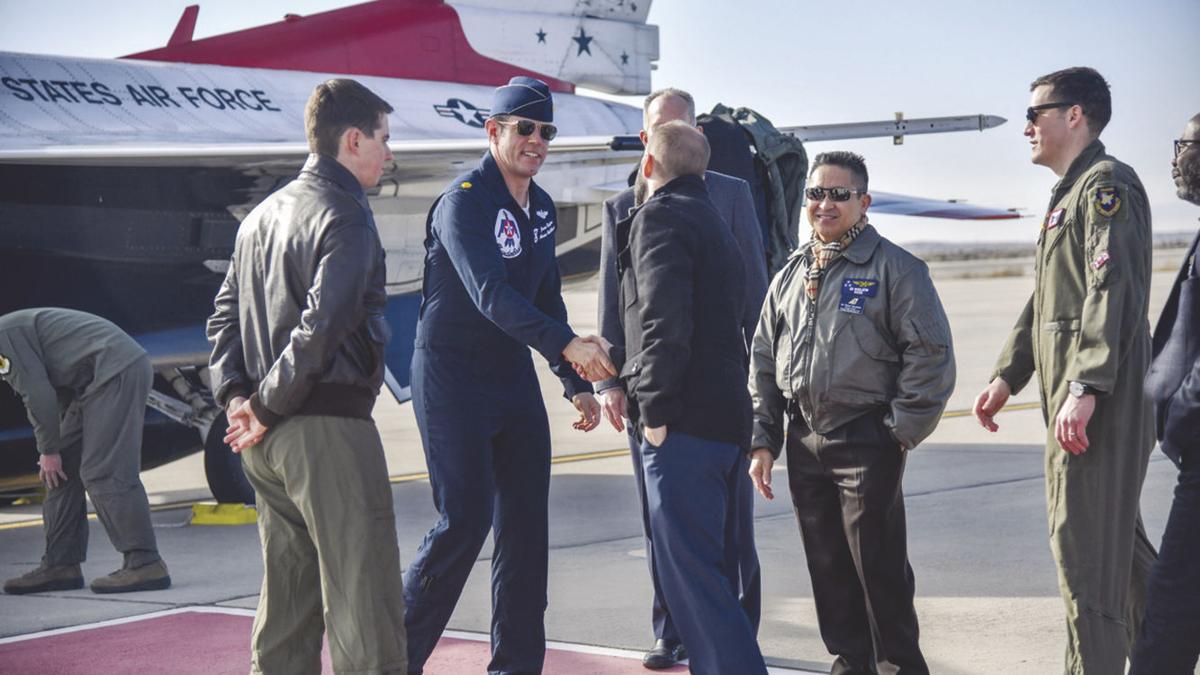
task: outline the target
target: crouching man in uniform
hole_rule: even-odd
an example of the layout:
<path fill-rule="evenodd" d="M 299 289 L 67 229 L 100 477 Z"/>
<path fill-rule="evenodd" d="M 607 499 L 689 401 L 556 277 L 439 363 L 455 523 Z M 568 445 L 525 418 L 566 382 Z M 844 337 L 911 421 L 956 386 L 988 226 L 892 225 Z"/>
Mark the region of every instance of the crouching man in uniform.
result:
<path fill-rule="evenodd" d="M 750 406 L 744 378 L 747 357 L 740 323 L 744 293 L 744 266 L 729 228 L 710 201 L 703 177 L 710 151 L 703 134 L 682 120 L 657 126 L 644 155 L 641 170 L 650 196 L 643 205 L 616 225 L 616 243 L 624 347 L 611 348 L 627 393 L 629 421 L 640 437 L 646 497 L 659 582 L 695 674 L 766 673 L 752 626 L 726 569 L 738 544 L 737 529 L 728 525 L 738 515 L 738 482 L 742 480 L 750 428 Z"/>
<path fill-rule="evenodd" d="M 139 478 L 146 400 L 154 377 L 147 354 L 134 340 L 109 321 L 87 313 L 67 309 L 45 308 L 22 310 L 0 317 L 0 375 L 25 402 L 40 454 L 39 473 L 49 488 L 43 507 L 46 547 L 41 566 L 4 584 L 5 593 L 20 594 L 81 588 L 84 582 L 79 564 L 86 558 L 88 531 L 85 491 L 90 498 L 114 547 L 124 555 L 123 568 L 92 582 L 91 589 L 98 594 L 165 589 L 172 582 L 157 550 L 147 496 Z"/>
<path fill-rule="evenodd" d="M 847 151 L 817 155 L 810 175 L 806 211 L 814 236 L 793 254 L 771 284 L 753 344 L 750 383 L 754 408 L 754 435 L 750 474 L 759 492 L 771 500 L 771 466 L 786 444 L 789 483 L 807 557 L 822 640 L 836 659 L 831 673 L 862 675 L 883 671 L 905 675 L 929 673 L 918 643 L 914 577 L 907 558 L 905 513 L 901 483 L 907 454 L 933 431 L 955 386 L 955 367 L 948 321 L 924 263 L 881 236 L 868 222 L 868 175 L 862 157 Z"/>

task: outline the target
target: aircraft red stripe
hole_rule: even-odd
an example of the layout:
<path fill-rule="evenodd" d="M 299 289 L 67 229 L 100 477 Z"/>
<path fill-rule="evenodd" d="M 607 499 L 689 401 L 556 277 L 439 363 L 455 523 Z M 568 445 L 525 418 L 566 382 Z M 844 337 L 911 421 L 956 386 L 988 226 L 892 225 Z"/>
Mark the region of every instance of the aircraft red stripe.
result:
<path fill-rule="evenodd" d="M 380 0 L 306 16 L 288 15 L 284 21 L 198 40 L 192 40 L 122 57 L 132 59 L 373 76 L 497 86 L 518 75 L 535 76 L 547 82 L 554 91 L 574 93 L 574 84 L 479 55 L 469 44 L 456 11 L 441 0 Z"/>

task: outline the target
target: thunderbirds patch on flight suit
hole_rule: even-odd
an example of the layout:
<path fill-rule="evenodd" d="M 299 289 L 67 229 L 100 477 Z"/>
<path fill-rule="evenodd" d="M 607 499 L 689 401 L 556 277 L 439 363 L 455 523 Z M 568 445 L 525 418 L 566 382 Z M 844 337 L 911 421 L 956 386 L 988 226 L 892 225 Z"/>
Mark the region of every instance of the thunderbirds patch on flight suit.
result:
<path fill-rule="evenodd" d="M 1093 201 L 1097 212 L 1104 217 L 1110 217 L 1117 213 L 1121 205 L 1121 201 L 1116 187 L 1102 187 L 1095 190 Z"/>
<path fill-rule="evenodd" d="M 519 256 L 522 252 L 521 243 L 521 237 L 518 225 L 512 214 L 507 209 L 499 209 L 495 225 L 495 237 L 502 257 L 509 259 Z"/>
<path fill-rule="evenodd" d="M 843 312 L 860 315 L 864 313 L 866 300 L 877 295 L 879 282 L 873 279 L 857 279 L 849 278 L 844 281 L 838 310 Z"/>
<path fill-rule="evenodd" d="M 1063 215 L 1066 210 L 1062 208 L 1055 209 L 1049 213 L 1044 224 L 1045 229 L 1052 229 L 1061 224 Z"/>
<path fill-rule="evenodd" d="M 8 358 L 1 354 L 0 355 L 0 376 L 6 375 L 10 372 L 11 368 L 11 362 Z"/>
<path fill-rule="evenodd" d="M 549 214 L 550 213 L 546 210 L 539 210 L 535 213 L 539 218 L 544 220 Z"/>

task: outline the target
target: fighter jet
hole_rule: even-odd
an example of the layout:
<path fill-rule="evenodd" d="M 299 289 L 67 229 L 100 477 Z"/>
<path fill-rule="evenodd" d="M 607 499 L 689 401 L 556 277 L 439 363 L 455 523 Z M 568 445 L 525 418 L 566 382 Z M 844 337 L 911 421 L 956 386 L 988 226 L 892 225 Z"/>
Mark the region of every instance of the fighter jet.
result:
<path fill-rule="evenodd" d="M 92 312 L 115 322 L 149 350 L 157 372 L 142 454 L 146 469 L 204 448 L 210 488 L 219 501 L 250 501 L 253 496 L 235 456 L 221 441 L 226 423 L 208 388 L 206 367 L 209 351 L 202 328 L 228 264 L 238 223 L 263 198 L 295 177 L 308 152 L 303 125 L 303 106 L 314 85 L 332 76 L 354 76 L 396 107 L 389 120 L 395 161 L 369 196 L 387 254 L 388 316 L 394 334 L 387 351 L 387 387 L 400 402 L 408 400 L 409 364 L 420 296 L 426 212 L 447 181 L 477 161 L 487 147 L 482 128 L 493 87 L 518 74 L 540 77 L 554 89 L 559 135 L 537 180 L 558 203 L 557 252 L 564 276 L 595 272 L 603 200 L 620 189 L 639 155 L 639 149 L 613 139 L 635 135 L 642 125 L 640 108 L 578 94 L 576 86 L 614 94 L 646 95 L 659 52 L 658 27 L 646 24 L 650 0 L 380 0 L 202 39 L 193 36 L 199 6 L 188 6 L 165 47 L 112 60 L 0 52 L 0 287 L 0 314 L 26 307 L 61 306 Z M 36 449 L 23 407 L 8 387 L 0 387 L 0 491 L 36 487 Z M 988 115 L 792 128 L 800 139 L 823 140 L 988 128 L 1004 121 Z M 897 209 L 943 217 L 1002 217 L 1005 211 L 899 198 Z"/>

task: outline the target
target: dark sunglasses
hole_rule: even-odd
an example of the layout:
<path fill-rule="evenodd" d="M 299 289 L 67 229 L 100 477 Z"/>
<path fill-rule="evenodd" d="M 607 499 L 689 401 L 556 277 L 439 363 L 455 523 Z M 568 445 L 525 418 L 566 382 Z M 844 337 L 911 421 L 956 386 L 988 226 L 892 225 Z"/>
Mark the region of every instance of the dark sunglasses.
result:
<path fill-rule="evenodd" d="M 1178 158 L 1183 151 L 1189 146 L 1193 145 L 1200 142 L 1200 140 L 1184 140 L 1180 139 L 1174 141 L 1174 157 Z"/>
<path fill-rule="evenodd" d="M 827 194 L 830 200 L 837 202 L 843 202 L 848 201 L 853 194 L 863 195 L 865 191 L 855 189 L 840 187 L 825 188 L 821 187 L 810 187 L 805 190 L 805 194 L 809 201 L 819 202 L 824 200 Z"/>
<path fill-rule="evenodd" d="M 516 127 L 516 131 L 520 136 L 527 137 L 532 135 L 536 129 L 540 128 L 540 135 L 543 140 L 547 141 L 551 141 L 557 136 L 557 128 L 552 124 L 545 123 L 540 124 L 530 120 L 519 120 L 517 121 L 498 122 L 503 125 L 510 125 Z"/>
<path fill-rule="evenodd" d="M 1054 102 L 1028 107 L 1026 113 L 1026 120 L 1031 123 L 1036 123 L 1040 112 L 1045 110 L 1063 108 L 1068 108 L 1077 104 L 1071 102 Z"/>

